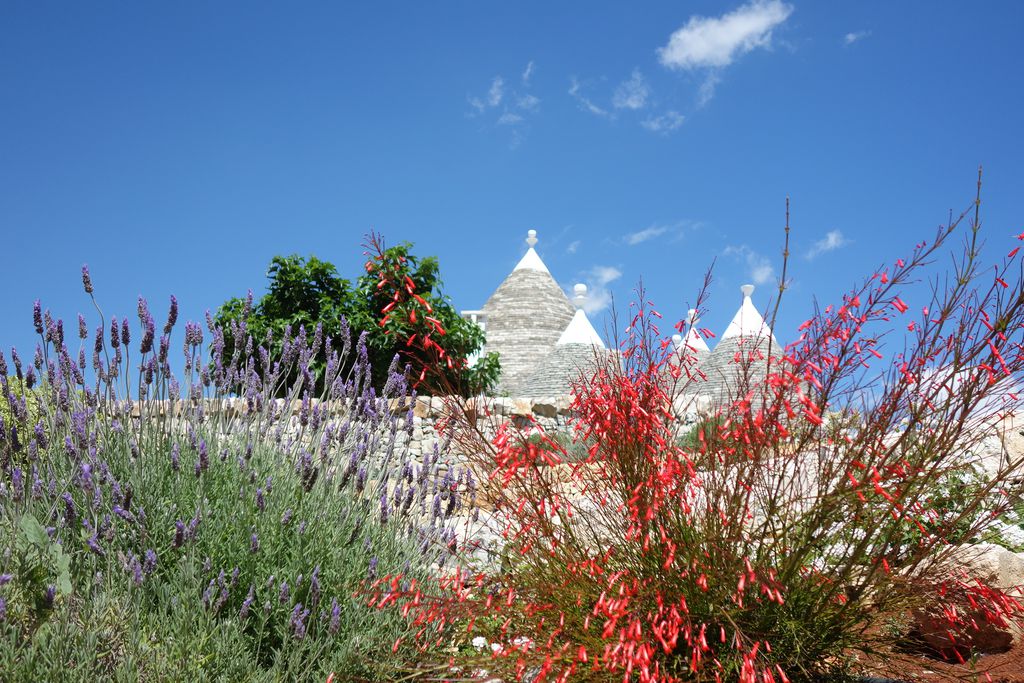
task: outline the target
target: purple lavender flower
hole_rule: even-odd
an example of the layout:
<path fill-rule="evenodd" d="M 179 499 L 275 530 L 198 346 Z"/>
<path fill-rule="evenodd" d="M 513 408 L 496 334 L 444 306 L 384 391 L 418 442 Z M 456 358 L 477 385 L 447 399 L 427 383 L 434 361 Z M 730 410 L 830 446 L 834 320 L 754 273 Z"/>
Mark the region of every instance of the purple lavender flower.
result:
<path fill-rule="evenodd" d="M 6 621 L 6 602 L 4 598 L 0 597 L 0 622 Z"/>
<path fill-rule="evenodd" d="M 198 467 L 203 473 L 209 468 L 209 459 L 207 446 L 205 440 L 200 440 L 198 450 L 199 456 Z"/>
<path fill-rule="evenodd" d="M 135 519 L 133 515 L 128 511 L 123 508 L 119 505 L 115 504 L 112 511 L 113 511 L 115 515 L 121 518 L 130 523 L 135 523 Z"/>
<path fill-rule="evenodd" d="M 14 499 L 16 501 L 20 501 L 24 490 L 23 472 L 20 468 L 14 467 L 12 474 L 12 484 Z"/>
<path fill-rule="evenodd" d="M 331 609 L 331 616 L 328 630 L 331 635 L 334 635 L 338 632 L 340 624 L 340 614 L 341 610 L 337 598 L 332 598 Z"/>
<path fill-rule="evenodd" d="M 281 526 L 287 526 L 291 521 L 293 516 L 293 512 L 291 508 L 288 508 L 283 514 L 281 520 Z"/>
<path fill-rule="evenodd" d="M 239 619 L 245 620 L 249 613 L 251 606 L 255 599 L 255 592 L 254 585 L 250 584 L 249 590 L 247 596 L 243 602 L 239 612 Z"/>
<path fill-rule="evenodd" d="M 167 320 L 163 329 L 163 332 L 166 336 L 170 334 L 177 320 L 178 314 L 178 303 L 175 295 L 170 295 L 170 306 Z"/>
<path fill-rule="evenodd" d="M 32 366 L 29 366 L 25 373 L 25 384 L 28 389 L 32 389 L 35 384 L 36 378 L 35 373 Z"/>
<path fill-rule="evenodd" d="M 308 451 L 303 451 L 300 457 L 299 467 L 300 471 L 300 477 L 302 485 L 304 491 L 308 493 L 314 486 L 319 474 L 319 470 L 314 466 L 312 456 Z"/>
<path fill-rule="evenodd" d="M 140 353 L 146 354 L 152 351 L 155 335 L 155 324 L 153 318 L 147 311 L 145 320 L 143 322 L 143 336 L 140 345 Z"/>
<path fill-rule="evenodd" d="M 160 337 L 158 356 L 158 362 L 162 365 L 166 364 L 169 351 L 170 338 L 166 333 Z"/>
<path fill-rule="evenodd" d="M 131 338 L 129 325 L 127 319 L 123 319 L 121 326 L 121 339 L 122 343 L 126 348 L 129 344 Z"/>
<path fill-rule="evenodd" d="M 44 598 L 43 603 L 45 608 L 52 608 L 53 606 L 56 594 L 56 586 L 52 585 L 48 585 L 44 594 Z"/>
<path fill-rule="evenodd" d="M 203 341 L 203 335 L 201 327 L 196 323 L 190 321 L 186 323 L 185 340 L 186 352 L 189 347 L 196 347 L 201 345 Z"/>
<path fill-rule="evenodd" d="M 180 471 L 180 450 L 179 446 L 176 442 L 172 445 L 171 454 L 171 462 L 172 470 L 176 472 Z"/>
<path fill-rule="evenodd" d="M 86 543 L 89 550 L 98 556 L 103 557 L 105 553 L 100 544 L 98 534 L 94 533 L 87 539 Z"/>
<path fill-rule="evenodd" d="M 54 341 L 54 325 L 52 316 L 48 308 L 43 314 L 43 327 L 45 331 L 45 337 L 46 341 Z"/>
<path fill-rule="evenodd" d="M 297 603 L 293 609 L 291 617 L 289 622 L 293 629 L 294 637 L 298 640 L 302 640 L 306 634 L 306 626 L 305 622 L 310 613 L 310 609 L 303 609 L 303 603 Z"/>
<path fill-rule="evenodd" d="M 258 536 L 255 532 L 251 534 L 250 545 L 250 552 L 255 553 L 259 551 L 260 545 Z"/>
<path fill-rule="evenodd" d="M 215 589 L 216 583 L 215 579 L 211 579 L 208 584 L 202 595 L 202 601 L 205 609 L 209 609 L 212 605 L 212 600 Z"/>
<path fill-rule="evenodd" d="M 380 500 L 381 520 L 381 524 L 387 524 L 389 507 L 386 492 L 381 494 Z"/>
<path fill-rule="evenodd" d="M 143 571 L 147 576 L 151 574 L 155 571 L 158 559 L 155 551 L 151 549 L 147 549 L 144 555 L 144 560 L 142 566 Z"/>
<path fill-rule="evenodd" d="M 369 563 L 368 568 L 367 580 L 372 582 L 376 579 L 377 575 L 378 558 L 375 556 L 370 559 Z"/>
<path fill-rule="evenodd" d="M 132 574 L 133 581 L 136 586 L 141 586 L 143 582 L 144 577 L 141 563 L 136 555 L 132 554 L 129 564 L 129 569 Z"/>
<path fill-rule="evenodd" d="M 184 523 L 180 520 L 175 520 L 175 533 L 173 543 L 173 547 L 176 549 L 180 548 L 184 545 L 186 538 L 186 529 Z"/>
<path fill-rule="evenodd" d="M 266 505 L 263 490 L 257 487 L 256 494 L 256 506 L 259 512 L 264 512 Z"/>
<path fill-rule="evenodd" d="M 73 498 L 69 492 L 65 492 L 61 496 L 65 506 L 65 523 L 69 526 L 73 523 L 76 517 L 76 510 Z"/>
<path fill-rule="evenodd" d="M 8 573 L 0 574 L 0 586 L 6 585 L 8 583 L 13 579 L 13 575 Z"/>
<path fill-rule="evenodd" d="M 94 291 L 93 285 L 90 274 L 87 264 L 83 264 L 81 272 L 82 272 L 82 280 L 84 289 L 86 293 L 92 295 Z"/>
<path fill-rule="evenodd" d="M 37 299 L 34 301 L 33 308 L 33 321 L 36 334 L 43 335 L 44 332 L 41 305 L 41 301 Z"/>
<path fill-rule="evenodd" d="M 290 592 L 287 582 L 283 581 L 280 586 L 279 598 L 279 602 L 282 604 L 286 603 L 289 600 Z"/>
<path fill-rule="evenodd" d="M 85 340 L 88 336 L 88 329 L 85 318 L 80 312 L 78 315 L 78 335 L 81 340 Z"/>
<path fill-rule="evenodd" d="M 116 317 L 112 317 L 110 327 L 110 340 L 112 348 L 119 349 L 121 342 L 118 332 L 118 322 Z"/>

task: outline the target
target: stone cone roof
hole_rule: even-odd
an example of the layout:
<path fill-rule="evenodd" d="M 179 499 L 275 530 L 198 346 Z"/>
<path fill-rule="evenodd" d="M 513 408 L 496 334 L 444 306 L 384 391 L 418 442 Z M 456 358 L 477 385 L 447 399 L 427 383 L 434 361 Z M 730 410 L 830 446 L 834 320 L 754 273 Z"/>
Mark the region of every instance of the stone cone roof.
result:
<path fill-rule="evenodd" d="M 520 386 L 519 394 L 529 397 L 567 396 L 574 393 L 572 389 L 573 383 L 590 376 L 597 368 L 603 354 L 608 354 L 607 349 L 590 344 L 569 343 L 556 345 L 540 362 L 529 376 Z"/>
<path fill-rule="evenodd" d="M 520 386 L 520 393 L 526 396 L 539 397 L 568 395 L 572 393 L 572 384 L 584 376 L 589 376 L 607 352 L 604 342 L 594 328 L 583 308 L 587 288 L 583 285 L 575 285 L 577 310 L 552 349 L 532 371 Z"/>
<path fill-rule="evenodd" d="M 782 350 L 771 330 L 753 304 L 751 298 L 754 289 L 752 285 L 744 285 L 742 304 L 715 348 L 699 365 L 699 371 L 705 378 L 693 383 L 692 392 L 706 397 L 714 405 L 721 405 L 740 397 L 761 384 L 766 377 L 769 349 L 776 355 Z"/>
<path fill-rule="evenodd" d="M 533 247 L 537 239 L 531 234 L 527 253 L 486 302 L 483 308 L 487 320 L 485 352 L 498 352 L 502 370 L 497 390 L 522 395 L 520 385 L 543 358 L 549 354 L 573 317 L 573 308 L 562 289 L 557 284 Z"/>
<path fill-rule="evenodd" d="M 691 309 L 688 314 L 686 335 L 675 334 L 672 338 L 673 347 L 672 356 L 663 371 L 667 375 L 671 374 L 671 365 L 678 366 L 680 373 L 680 377 L 667 380 L 677 394 L 691 394 L 695 392 L 702 380 L 698 370 L 710 355 L 711 351 L 706 342 L 697 330 L 696 310 Z M 690 376 L 687 378 L 687 370 Z"/>

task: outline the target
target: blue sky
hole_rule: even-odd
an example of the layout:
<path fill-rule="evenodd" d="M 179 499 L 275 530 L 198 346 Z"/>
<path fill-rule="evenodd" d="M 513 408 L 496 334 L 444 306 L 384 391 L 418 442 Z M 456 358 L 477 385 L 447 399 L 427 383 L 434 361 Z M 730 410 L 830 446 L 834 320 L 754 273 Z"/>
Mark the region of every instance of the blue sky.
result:
<path fill-rule="evenodd" d="M 639 277 L 666 318 L 683 317 L 713 259 L 715 280 L 705 325 L 720 335 L 739 304 L 739 284 L 756 281 L 755 303 L 763 307 L 780 271 L 785 197 L 792 197 L 791 288 L 776 328 L 780 340 L 790 341 L 814 297 L 826 303 L 882 262 L 904 255 L 948 216 L 971 202 L 978 164 L 985 165 L 984 218 L 991 251 L 1002 254 L 1024 225 L 1024 83 L 1019 43 L 1024 3 L 761 2 L 558 3 L 170 3 L 5 3 L 0 10 L 0 215 L 4 256 L 0 276 L 0 346 L 32 350 L 31 308 L 36 297 L 67 320 L 89 307 L 78 280 L 82 263 L 89 263 L 105 312 L 131 315 L 140 294 L 162 315 L 170 293 L 179 296 L 184 317 L 197 319 L 228 297 L 264 288 L 266 266 L 273 254 L 316 254 L 353 279 L 360 272 L 362 235 L 371 228 L 440 260 L 447 291 L 459 308 L 479 308 L 524 252 L 526 230 L 539 230 L 539 252 L 563 287 L 587 281 L 597 310 L 611 296 L 624 305 Z M 599 329 L 607 308 L 593 315 Z"/>

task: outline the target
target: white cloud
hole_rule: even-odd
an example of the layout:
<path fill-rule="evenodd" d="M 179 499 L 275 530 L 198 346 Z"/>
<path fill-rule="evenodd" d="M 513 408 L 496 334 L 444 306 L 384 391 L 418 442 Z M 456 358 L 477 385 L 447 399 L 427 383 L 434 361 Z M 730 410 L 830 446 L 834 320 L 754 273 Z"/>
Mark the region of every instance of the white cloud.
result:
<path fill-rule="evenodd" d="M 698 98 L 697 107 L 702 108 L 708 104 L 714 96 L 716 88 L 721 79 L 720 75 L 717 71 L 713 71 L 707 74 L 698 91 Z"/>
<path fill-rule="evenodd" d="M 770 261 L 762 255 L 754 251 L 746 245 L 728 246 L 723 253 L 726 256 L 733 256 L 743 261 L 746 265 L 748 269 L 748 274 L 753 283 L 757 285 L 765 284 L 771 281 L 775 278 L 775 273 Z"/>
<path fill-rule="evenodd" d="M 856 42 L 871 35 L 871 31 L 867 30 L 861 30 L 863 31 L 850 32 L 846 34 L 843 39 L 844 45 L 847 46 L 851 45 Z"/>
<path fill-rule="evenodd" d="M 622 273 L 617 267 L 600 265 L 593 267 L 584 273 L 583 278 L 588 286 L 587 300 L 582 308 L 589 314 L 597 313 L 605 309 L 610 305 L 612 298 L 611 294 L 607 287 L 612 282 L 621 278 Z"/>
<path fill-rule="evenodd" d="M 575 254 L 581 245 L 581 240 L 575 240 L 569 244 L 566 248 L 566 252 L 570 254 Z"/>
<path fill-rule="evenodd" d="M 521 115 L 511 112 L 504 112 L 497 120 L 497 125 L 515 125 L 523 122 L 523 118 Z"/>
<path fill-rule="evenodd" d="M 590 276 L 595 283 L 602 286 L 606 285 L 622 277 L 622 272 L 618 268 L 611 266 L 595 266 L 589 270 Z"/>
<path fill-rule="evenodd" d="M 527 111 L 535 111 L 538 107 L 540 102 L 539 98 L 533 95 L 529 94 L 517 98 L 516 106 Z"/>
<path fill-rule="evenodd" d="M 667 44 L 658 51 L 660 62 L 668 68 L 687 70 L 702 68 L 721 68 L 729 65 L 738 57 L 755 49 L 771 47 L 772 31 L 785 21 L 793 11 L 793 7 L 778 0 L 750 0 L 752 1 L 720 17 L 706 17 L 692 16 L 685 25 L 672 33 Z"/>
<path fill-rule="evenodd" d="M 625 243 L 630 246 L 634 246 L 664 234 L 669 229 L 665 226 L 652 226 L 636 232 L 625 234 L 624 239 Z"/>
<path fill-rule="evenodd" d="M 504 92 L 504 81 L 502 77 L 498 76 L 493 79 L 491 86 L 488 92 L 488 103 L 492 108 L 500 104 L 502 100 Z"/>
<path fill-rule="evenodd" d="M 650 87 L 639 70 L 634 69 L 629 79 L 621 83 L 616 89 L 613 96 L 612 103 L 615 108 L 635 110 L 643 109 L 646 105 L 650 92 Z"/>
<path fill-rule="evenodd" d="M 500 76 L 496 76 L 492 81 L 489 90 L 484 98 L 476 97 L 467 97 L 468 101 L 478 115 L 483 113 L 486 109 L 496 107 L 501 103 L 504 95 L 504 79 Z"/>
<path fill-rule="evenodd" d="M 680 127 L 685 122 L 685 117 L 681 114 L 674 110 L 670 110 L 661 115 L 647 119 L 640 123 L 643 127 L 653 132 L 660 133 L 668 133 Z"/>
<path fill-rule="evenodd" d="M 579 81 L 574 77 L 571 77 L 568 94 L 577 100 L 581 109 L 590 113 L 607 118 L 614 118 L 614 114 L 598 106 L 585 96 L 581 92 L 582 87 Z"/>
<path fill-rule="evenodd" d="M 806 257 L 811 260 L 821 254 L 835 250 L 850 243 L 842 234 L 840 230 L 836 229 L 828 232 L 824 238 L 816 242 L 808 252 Z"/>
<path fill-rule="evenodd" d="M 472 109 L 467 115 L 470 118 L 480 118 L 491 125 L 509 131 L 510 139 L 510 148 L 518 148 L 526 138 L 529 127 L 528 117 L 536 114 L 539 110 L 541 100 L 527 90 L 529 86 L 529 79 L 534 67 L 531 60 L 522 75 L 522 85 L 518 88 L 514 87 L 518 83 L 513 80 L 513 88 L 507 88 L 505 77 L 498 75 L 493 78 L 487 91 L 479 96 L 468 96 L 467 100 Z"/>

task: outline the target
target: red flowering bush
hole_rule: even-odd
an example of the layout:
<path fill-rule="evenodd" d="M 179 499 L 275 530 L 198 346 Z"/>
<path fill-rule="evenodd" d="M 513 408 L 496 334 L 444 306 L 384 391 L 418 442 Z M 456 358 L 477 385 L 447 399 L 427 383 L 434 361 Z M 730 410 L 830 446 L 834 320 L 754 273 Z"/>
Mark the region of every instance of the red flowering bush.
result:
<path fill-rule="evenodd" d="M 970 453 L 1018 403 L 1014 387 L 1024 368 L 1024 287 L 1016 248 L 990 269 L 980 265 L 977 201 L 971 221 L 968 212 L 850 291 L 839 304 L 818 310 L 800 327 L 798 340 L 782 348 L 771 337 L 743 339 L 738 348 L 730 400 L 719 401 L 694 436 L 682 425 L 681 412 L 707 379 L 691 357 L 675 353 L 657 326 L 660 317 L 641 292 L 617 355 L 595 358 L 595 367 L 575 384 L 575 435 L 588 446 L 588 457 L 569 462 L 559 441 L 504 425 L 490 443 L 475 443 L 495 494 L 492 523 L 505 541 L 501 571 L 455 571 L 430 591 L 401 586 L 400 577 L 386 577 L 375 585 L 370 601 L 379 606 L 397 605 L 426 636 L 436 624 L 463 623 L 468 639 L 480 634 L 489 644 L 475 664 L 521 678 L 538 674 L 542 680 L 757 681 L 817 680 L 849 671 L 851 654 L 883 646 L 880 619 L 941 600 L 951 640 L 976 628 L 978 615 L 999 626 L 1023 618 L 1017 597 L 951 570 L 949 529 L 957 529 L 957 540 L 976 536 L 1010 505 L 1009 487 L 1022 462 L 1020 454 L 1005 457 L 951 520 L 938 525 L 929 504 L 939 481 L 970 466 Z M 967 223 L 965 241 L 948 274 L 934 279 L 919 316 L 910 311 L 922 288 L 912 286 L 942 254 L 960 224 Z M 897 325 L 908 330 L 902 351 L 885 349 L 881 337 Z M 463 423 L 463 439 L 479 435 L 475 420 Z M 423 638 L 421 645 L 430 652 L 452 644 Z"/>

